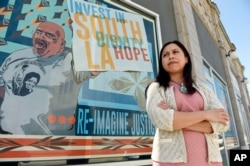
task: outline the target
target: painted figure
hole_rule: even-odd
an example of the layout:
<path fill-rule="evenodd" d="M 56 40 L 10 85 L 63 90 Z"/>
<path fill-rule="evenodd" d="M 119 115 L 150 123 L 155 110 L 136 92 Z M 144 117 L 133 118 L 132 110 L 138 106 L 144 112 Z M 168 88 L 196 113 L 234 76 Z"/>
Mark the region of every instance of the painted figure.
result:
<path fill-rule="evenodd" d="M 43 22 L 38 25 L 33 35 L 32 40 L 33 47 L 20 50 L 12 53 L 6 58 L 1 67 L 0 84 L 1 88 L 0 93 L 2 97 L 2 101 L 0 113 L 1 133 L 23 134 L 48 135 L 59 133 L 74 133 L 72 127 L 75 122 L 74 116 L 77 104 L 78 93 L 82 82 L 99 73 L 97 72 L 75 72 L 74 67 L 72 53 L 64 48 L 66 43 L 64 31 L 62 27 L 52 22 Z"/>

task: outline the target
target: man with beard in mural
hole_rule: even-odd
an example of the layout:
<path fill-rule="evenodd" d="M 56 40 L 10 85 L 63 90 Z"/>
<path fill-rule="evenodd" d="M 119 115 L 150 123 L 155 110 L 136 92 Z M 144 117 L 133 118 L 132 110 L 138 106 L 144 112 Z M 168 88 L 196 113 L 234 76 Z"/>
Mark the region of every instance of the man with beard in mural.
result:
<path fill-rule="evenodd" d="M 92 72 L 88 71 L 84 72 L 76 72 L 74 69 L 73 58 L 71 52 L 65 49 L 65 44 L 66 44 L 64 31 L 62 27 L 52 22 L 44 22 L 39 24 L 34 33 L 32 39 L 33 47 L 20 50 L 12 53 L 6 58 L 1 67 L 0 82 L 0 86 L 4 87 L 4 91 L 0 91 L 0 95 L 4 97 L 1 105 L 0 114 L 0 124 L 1 129 L 0 133 L 20 134 L 39 135 L 68 134 L 74 134 L 74 130 L 72 128 L 75 122 L 75 113 L 78 95 L 81 85 L 80 83 L 94 76 L 98 75 L 98 72 Z M 26 86 L 26 90 L 20 89 L 24 86 Z M 28 75 L 30 79 L 24 77 Z"/>

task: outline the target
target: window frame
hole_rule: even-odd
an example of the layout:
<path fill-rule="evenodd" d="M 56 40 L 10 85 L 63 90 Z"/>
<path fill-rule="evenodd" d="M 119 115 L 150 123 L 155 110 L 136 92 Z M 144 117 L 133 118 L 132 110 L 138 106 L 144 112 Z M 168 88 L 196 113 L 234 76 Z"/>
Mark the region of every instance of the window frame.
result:
<path fill-rule="evenodd" d="M 229 109 L 227 110 L 232 117 L 229 118 L 231 118 L 230 122 L 233 128 L 235 137 L 235 144 L 232 146 L 228 146 L 226 143 L 226 133 L 228 132 L 223 133 L 224 143 L 224 147 L 227 149 L 231 149 L 236 148 L 240 146 L 239 142 L 239 138 L 235 123 L 233 111 L 229 94 L 226 82 L 224 81 L 223 80 L 219 75 L 212 67 L 210 64 L 203 59 L 203 69 L 208 68 L 209 74 L 208 76 L 204 69 L 206 83 L 208 82 L 212 84 L 213 84 L 213 89 L 212 89 L 218 98 L 218 92 L 216 90 L 216 85 L 215 80 L 216 78 L 223 87 L 223 89 L 227 95 L 226 97 L 225 95 L 226 102 Z M 209 87 L 211 87 L 210 85 Z"/>

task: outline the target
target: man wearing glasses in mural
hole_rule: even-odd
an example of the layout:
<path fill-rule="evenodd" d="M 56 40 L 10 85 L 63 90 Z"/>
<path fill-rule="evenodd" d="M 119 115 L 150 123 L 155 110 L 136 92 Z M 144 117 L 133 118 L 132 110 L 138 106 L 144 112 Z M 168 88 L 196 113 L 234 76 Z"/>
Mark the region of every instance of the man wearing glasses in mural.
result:
<path fill-rule="evenodd" d="M 74 130 L 71 129 L 75 122 L 75 113 L 78 95 L 81 85 L 80 83 L 99 73 L 97 72 L 75 72 L 73 62 L 73 58 L 71 52 L 65 49 L 65 44 L 66 44 L 64 31 L 62 27 L 52 22 L 44 22 L 39 24 L 33 35 L 32 40 L 33 47 L 19 50 L 11 54 L 6 58 L 1 67 L 0 82 L 1 90 L 4 86 L 4 91 L 0 90 L 0 93 L 3 98 L 0 111 L 0 133 L 4 133 L 38 135 L 69 134 L 69 133 L 74 134 Z"/>

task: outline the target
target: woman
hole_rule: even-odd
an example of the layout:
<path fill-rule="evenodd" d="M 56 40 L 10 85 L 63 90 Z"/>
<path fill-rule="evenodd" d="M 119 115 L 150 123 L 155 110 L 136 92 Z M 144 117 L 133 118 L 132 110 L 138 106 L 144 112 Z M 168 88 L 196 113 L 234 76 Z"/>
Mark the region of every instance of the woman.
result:
<path fill-rule="evenodd" d="M 192 65 L 189 53 L 182 43 L 178 41 L 173 41 L 165 44 L 160 51 L 159 66 L 159 72 L 156 81 L 149 85 L 146 92 L 147 98 L 147 102 L 146 106 L 148 114 L 152 122 L 156 126 L 156 131 L 153 144 L 152 158 L 154 166 L 204 166 L 208 165 L 213 166 L 222 166 L 222 159 L 219 148 L 219 143 L 217 137 L 218 133 L 225 132 L 228 128 L 229 116 L 214 94 L 204 83 L 194 82 L 192 78 Z"/>
<path fill-rule="evenodd" d="M 20 90 L 19 95 L 21 96 L 25 96 L 33 92 L 34 89 L 37 84 L 39 83 L 40 79 L 40 75 L 38 73 L 34 72 L 30 72 L 26 74 L 23 80 L 23 85 Z"/>

